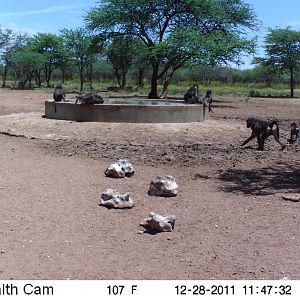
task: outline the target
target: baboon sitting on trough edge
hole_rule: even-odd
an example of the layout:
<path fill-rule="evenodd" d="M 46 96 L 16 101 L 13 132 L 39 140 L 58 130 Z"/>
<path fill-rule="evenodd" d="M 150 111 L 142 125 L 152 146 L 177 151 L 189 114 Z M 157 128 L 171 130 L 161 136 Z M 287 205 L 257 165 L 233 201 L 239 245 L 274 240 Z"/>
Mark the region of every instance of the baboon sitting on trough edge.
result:
<path fill-rule="evenodd" d="M 195 84 L 189 89 L 188 89 L 184 96 L 184 99 L 185 103 L 191 103 L 189 104 L 199 103 L 198 89 L 198 85 L 196 84 Z"/>
<path fill-rule="evenodd" d="M 53 98 L 56 102 L 65 101 L 65 95 L 62 87 L 60 84 L 56 86 L 54 91 L 53 94 Z"/>
<path fill-rule="evenodd" d="M 75 103 L 76 105 L 79 100 L 81 104 L 103 104 L 104 102 L 103 98 L 100 96 L 93 93 L 89 93 L 85 95 L 77 95 Z"/>
<path fill-rule="evenodd" d="M 294 123 L 291 124 L 291 130 L 290 143 L 292 144 L 297 142 L 299 137 L 299 129 L 298 124 L 294 122 Z"/>
<path fill-rule="evenodd" d="M 247 128 L 251 128 L 252 131 L 250 137 L 242 143 L 242 146 L 246 145 L 248 142 L 255 138 L 257 139 L 258 145 L 258 150 L 263 150 L 264 148 L 264 144 L 266 140 L 269 136 L 273 135 L 276 141 L 282 146 L 282 150 L 285 149 L 285 145 L 280 141 L 279 136 L 279 129 L 278 122 L 277 120 L 269 121 L 260 120 L 255 118 L 249 118 L 246 120 L 247 124 Z"/>

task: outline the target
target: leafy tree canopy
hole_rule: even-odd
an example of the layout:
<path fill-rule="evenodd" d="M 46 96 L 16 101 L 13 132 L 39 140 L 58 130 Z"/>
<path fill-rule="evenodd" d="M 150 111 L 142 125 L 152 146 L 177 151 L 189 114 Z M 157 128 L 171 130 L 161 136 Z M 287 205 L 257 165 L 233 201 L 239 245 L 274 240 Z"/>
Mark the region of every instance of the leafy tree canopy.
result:
<path fill-rule="evenodd" d="M 290 83 L 291 97 L 295 96 L 294 95 L 294 72 L 299 69 L 300 63 L 300 31 L 295 31 L 288 27 L 284 29 L 277 28 L 275 29 L 269 28 L 265 40 L 265 46 L 264 46 L 266 54 L 264 58 L 256 58 L 255 62 L 260 64 L 266 67 L 270 67 L 275 70 L 284 71 L 289 71 L 290 75 Z"/>
<path fill-rule="evenodd" d="M 265 39 L 265 50 L 267 56 L 265 60 L 270 64 L 284 70 L 284 69 L 295 68 L 300 65 L 300 32 L 295 31 L 288 27 L 289 28 L 283 29 L 270 29 Z"/>
<path fill-rule="evenodd" d="M 87 27 L 106 39 L 109 39 L 117 35 L 131 36 L 144 42 L 148 50 L 148 61 L 152 66 L 153 72 L 151 82 L 151 90 L 149 97 L 157 97 L 157 80 L 161 78 L 171 69 L 176 70 L 188 63 L 208 63 L 213 64 L 231 61 L 238 61 L 239 54 L 243 51 L 253 52 L 254 41 L 246 37 L 246 30 L 255 28 L 256 18 L 250 5 L 241 0 L 162 0 L 158 1 L 150 0 L 115 0 L 107 1 L 103 0 L 97 7 L 92 8 L 86 17 Z"/>

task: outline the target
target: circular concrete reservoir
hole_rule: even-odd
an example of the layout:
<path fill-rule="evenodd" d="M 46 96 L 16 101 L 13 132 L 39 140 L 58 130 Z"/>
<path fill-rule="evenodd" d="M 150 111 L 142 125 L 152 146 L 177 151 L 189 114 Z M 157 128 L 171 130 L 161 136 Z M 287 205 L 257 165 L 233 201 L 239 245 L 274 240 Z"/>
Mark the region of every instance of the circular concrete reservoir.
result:
<path fill-rule="evenodd" d="M 103 104 L 75 104 L 74 100 L 70 100 L 66 102 L 45 101 L 45 117 L 51 119 L 70 120 L 82 122 L 100 122 L 133 123 L 174 123 L 197 122 L 205 121 L 208 117 L 208 109 L 200 104 L 185 104 L 183 100 L 158 100 L 134 98 L 107 98 Z"/>

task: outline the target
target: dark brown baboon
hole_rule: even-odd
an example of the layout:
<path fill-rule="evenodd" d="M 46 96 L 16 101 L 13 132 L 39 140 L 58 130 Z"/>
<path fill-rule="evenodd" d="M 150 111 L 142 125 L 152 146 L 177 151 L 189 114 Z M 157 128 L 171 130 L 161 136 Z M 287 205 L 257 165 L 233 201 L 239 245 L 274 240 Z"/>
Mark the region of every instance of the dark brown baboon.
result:
<path fill-rule="evenodd" d="M 100 96 L 93 93 L 89 93 L 85 95 L 77 95 L 75 103 L 76 105 L 79 100 L 81 104 L 103 104 L 104 102 L 103 98 Z"/>
<path fill-rule="evenodd" d="M 208 107 L 210 113 L 211 111 L 213 114 L 213 111 L 211 107 L 211 105 L 213 101 L 212 92 L 212 90 L 207 90 L 205 96 L 203 98 L 203 105 L 206 107 Z"/>
<path fill-rule="evenodd" d="M 278 122 L 277 120 L 269 121 L 260 120 L 255 118 L 249 118 L 246 120 L 247 124 L 247 128 L 251 128 L 252 131 L 250 137 L 242 143 L 242 146 L 246 145 L 248 142 L 255 138 L 257 139 L 258 145 L 258 150 L 263 150 L 264 148 L 264 144 L 266 140 L 269 136 L 273 135 L 276 141 L 282 146 L 282 151 L 285 147 L 285 145 L 280 141 L 279 136 L 279 129 Z"/>
<path fill-rule="evenodd" d="M 65 101 L 65 95 L 63 89 L 61 85 L 57 85 L 55 88 L 53 95 L 53 98 L 56 102 Z"/>
<path fill-rule="evenodd" d="M 200 102 L 199 101 L 198 90 L 198 86 L 199 85 L 195 84 L 189 89 L 188 89 L 184 96 L 184 100 L 186 103 L 190 103 L 192 104 Z"/>
<path fill-rule="evenodd" d="M 298 124 L 294 122 L 294 123 L 291 124 L 291 130 L 290 143 L 292 144 L 297 142 L 299 137 L 299 129 Z"/>

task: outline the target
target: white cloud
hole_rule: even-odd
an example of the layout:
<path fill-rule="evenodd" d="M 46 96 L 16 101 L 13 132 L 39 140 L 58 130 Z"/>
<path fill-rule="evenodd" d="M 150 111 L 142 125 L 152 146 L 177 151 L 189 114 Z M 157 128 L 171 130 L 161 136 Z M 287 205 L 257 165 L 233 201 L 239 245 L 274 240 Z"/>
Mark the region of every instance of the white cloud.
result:
<path fill-rule="evenodd" d="M 32 36 L 33 35 L 37 34 L 37 30 L 34 29 L 29 27 L 21 27 L 17 25 L 17 24 L 13 22 L 10 22 L 8 23 L 4 26 L 2 27 L 10 29 L 16 32 L 21 32 L 26 33 Z"/>
<path fill-rule="evenodd" d="M 81 8 L 84 6 L 81 4 L 77 4 L 79 5 L 63 5 L 55 6 L 43 9 L 37 10 L 20 11 L 10 12 L 4 12 L 0 13 L 0 18 L 11 17 L 15 16 L 34 15 L 52 13 L 58 12 L 69 11 L 75 9 Z"/>

